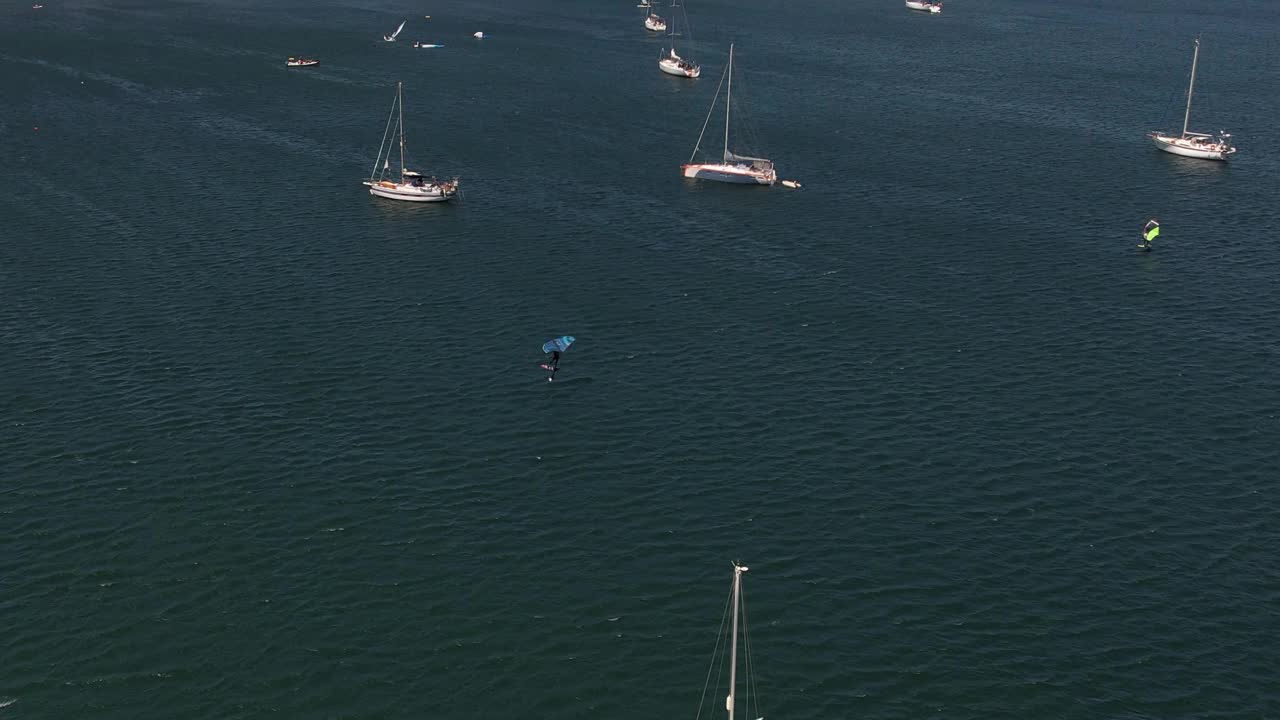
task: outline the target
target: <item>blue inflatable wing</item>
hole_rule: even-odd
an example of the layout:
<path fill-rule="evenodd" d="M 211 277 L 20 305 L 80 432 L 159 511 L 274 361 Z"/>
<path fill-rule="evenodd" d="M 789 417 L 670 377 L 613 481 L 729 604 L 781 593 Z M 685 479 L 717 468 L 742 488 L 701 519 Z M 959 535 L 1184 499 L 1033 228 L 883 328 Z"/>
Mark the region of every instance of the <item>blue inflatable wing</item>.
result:
<path fill-rule="evenodd" d="M 548 341 L 542 345 L 542 349 L 544 353 L 549 353 L 555 351 L 565 352 L 576 339 L 572 336 L 562 336 Z"/>

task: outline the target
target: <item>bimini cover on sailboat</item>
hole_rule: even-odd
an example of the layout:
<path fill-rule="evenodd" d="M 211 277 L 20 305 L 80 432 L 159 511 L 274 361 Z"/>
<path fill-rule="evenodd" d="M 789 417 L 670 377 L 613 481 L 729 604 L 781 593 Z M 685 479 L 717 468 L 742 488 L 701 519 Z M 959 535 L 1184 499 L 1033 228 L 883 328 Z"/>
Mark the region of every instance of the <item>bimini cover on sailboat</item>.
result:
<path fill-rule="evenodd" d="M 735 154 L 732 152 L 726 152 L 725 157 L 726 161 L 735 162 L 742 162 L 749 163 L 760 169 L 768 169 L 773 167 L 773 163 L 768 159 Z"/>
<path fill-rule="evenodd" d="M 1153 219 L 1148 221 L 1144 228 L 1143 237 L 1146 242 L 1150 242 L 1160 235 L 1160 224 L 1155 220 Z"/>
<path fill-rule="evenodd" d="M 565 352 L 576 339 L 572 336 L 562 336 L 548 341 L 543 344 L 542 349 L 544 353 L 549 353 L 555 351 Z"/>

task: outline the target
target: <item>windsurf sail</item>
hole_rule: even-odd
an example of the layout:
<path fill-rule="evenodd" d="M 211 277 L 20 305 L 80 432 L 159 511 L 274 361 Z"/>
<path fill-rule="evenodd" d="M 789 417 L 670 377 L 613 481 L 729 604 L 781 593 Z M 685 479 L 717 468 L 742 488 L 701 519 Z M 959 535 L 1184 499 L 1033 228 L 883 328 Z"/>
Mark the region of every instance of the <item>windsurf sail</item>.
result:
<path fill-rule="evenodd" d="M 1148 221 L 1144 228 L 1143 237 L 1144 241 L 1149 243 L 1159 236 L 1160 232 L 1160 224 L 1155 220 L 1153 219 Z"/>
<path fill-rule="evenodd" d="M 407 21 L 402 21 L 396 30 L 391 34 L 390 38 L 397 38 L 400 33 L 403 29 Z"/>
<path fill-rule="evenodd" d="M 543 344 L 542 349 L 544 353 L 549 353 L 554 351 L 565 352 L 576 339 L 572 336 L 562 336 L 548 341 Z"/>

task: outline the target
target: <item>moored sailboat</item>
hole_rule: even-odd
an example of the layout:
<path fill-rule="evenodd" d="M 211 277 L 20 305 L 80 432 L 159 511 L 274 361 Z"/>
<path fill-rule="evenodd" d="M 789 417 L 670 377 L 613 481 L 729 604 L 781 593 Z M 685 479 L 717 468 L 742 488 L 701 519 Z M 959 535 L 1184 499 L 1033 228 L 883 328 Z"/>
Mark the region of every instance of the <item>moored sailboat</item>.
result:
<path fill-rule="evenodd" d="M 443 202 L 453 199 L 458 193 L 459 179 L 455 178 L 450 181 L 441 181 L 406 168 L 403 114 L 402 83 L 397 83 L 397 92 L 375 163 L 369 179 L 364 182 L 372 195 L 390 199 L 417 202 Z M 398 182 L 392 179 L 397 175 L 392 171 L 390 163 L 393 139 L 392 127 L 393 121 L 399 142 L 400 157 Z"/>
<path fill-rule="evenodd" d="M 679 0 L 672 0 L 672 12 L 669 20 L 666 25 L 670 30 L 668 34 L 670 47 L 663 49 L 658 62 L 659 69 L 664 73 L 684 78 L 695 79 L 700 76 L 700 66 L 696 63 L 680 56 L 677 52 L 675 39 L 678 34 L 677 29 L 677 17 L 684 12 L 683 7 L 679 5 Z M 685 26 L 688 26 L 686 13 L 685 18 Z"/>
<path fill-rule="evenodd" d="M 1221 131 L 1215 136 L 1210 134 L 1189 132 L 1188 127 L 1200 46 L 1200 39 L 1196 38 L 1184 117 L 1184 122 L 1181 134 L 1176 136 L 1170 133 L 1154 131 L 1148 135 L 1160 150 L 1187 157 L 1215 160 L 1226 160 L 1228 156 L 1235 153 L 1237 149 L 1230 144 L 1231 135 Z"/>
<path fill-rule="evenodd" d="M 734 154 L 729 148 L 730 121 L 734 48 L 731 44 L 728 64 L 721 80 L 722 85 L 727 77 L 724 143 L 721 161 L 710 163 L 694 163 L 719 95 L 718 87 L 707 117 L 689 162 L 681 166 L 683 176 L 687 178 L 748 185 L 772 185 L 778 180 L 773 163 L 770 159 Z"/>
<path fill-rule="evenodd" d="M 934 14 L 942 13 L 942 2 L 938 1 L 924 0 L 905 0 L 906 7 L 910 9 Z"/>
<path fill-rule="evenodd" d="M 672 48 L 659 58 L 659 69 L 666 74 L 693 79 L 700 77 L 700 66 L 693 62 L 683 58 Z"/>

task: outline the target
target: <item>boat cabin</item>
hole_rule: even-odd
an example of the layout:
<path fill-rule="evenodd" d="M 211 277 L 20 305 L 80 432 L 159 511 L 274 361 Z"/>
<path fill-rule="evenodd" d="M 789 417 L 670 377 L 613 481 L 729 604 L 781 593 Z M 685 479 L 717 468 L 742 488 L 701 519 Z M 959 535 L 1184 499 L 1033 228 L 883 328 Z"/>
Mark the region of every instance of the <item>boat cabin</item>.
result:
<path fill-rule="evenodd" d="M 406 183 L 415 187 L 424 187 L 436 184 L 435 177 L 429 178 L 415 171 L 406 170 L 402 174 Z"/>

